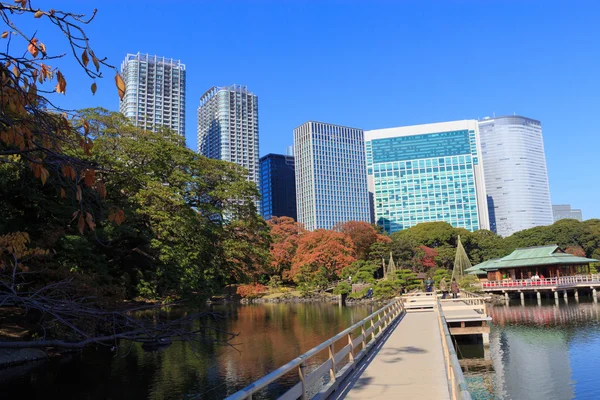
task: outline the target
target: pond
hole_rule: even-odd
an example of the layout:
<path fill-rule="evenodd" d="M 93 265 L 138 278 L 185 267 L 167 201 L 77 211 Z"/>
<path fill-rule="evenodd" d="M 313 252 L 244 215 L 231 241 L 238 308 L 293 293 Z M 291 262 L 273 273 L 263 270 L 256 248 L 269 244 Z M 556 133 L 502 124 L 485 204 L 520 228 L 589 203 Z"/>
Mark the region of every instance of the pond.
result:
<path fill-rule="evenodd" d="M 211 308 L 226 317 L 217 326 L 226 331 L 240 333 L 232 347 L 215 344 L 207 344 L 195 352 L 187 344 L 175 343 L 161 352 L 145 352 L 139 345 L 129 346 L 125 342 L 120 346 L 118 355 L 106 350 L 89 349 L 80 354 L 0 371 L 0 399 L 39 399 L 37 398 L 94 399 L 221 399 L 244 387 L 362 319 L 378 308 L 373 306 L 339 307 L 335 304 L 305 303 L 297 304 L 222 305 Z M 568 305 L 561 299 L 558 306 L 553 303 L 500 306 L 488 308 L 493 319 L 488 360 L 472 364 L 465 373 L 474 399 L 598 399 L 600 394 L 595 366 L 600 356 L 600 306 L 583 300 L 578 305 L 571 298 Z M 296 375 L 282 379 L 254 398 L 264 399 L 276 397 L 290 387 Z M 465 358 L 484 356 L 481 346 L 460 344 L 456 353 Z"/>
<path fill-rule="evenodd" d="M 236 304 L 213 306 L 211 310 L 226 316 L 217 326 L 221 329 L 240 334 L 233 341 L 233 347 L 207 343 L 195 352 L 188 344 L 176 343 L 161 352 L 146 352 L 138 345 L 131 346 L 122 342 L 117 355 L 107 350 L 88 349 L 82 353 L 48 361 L 0 371 L 0 399 L 20 399 L 18 400 L 46 398 L 81 399 L 165 399 L 222 399 L 249 384 L 364 318 L 377 309 L 372 306 L 339 307 L 335 304 L 319 303 L 302 303 L 298 304 L 268 304 L 246 305 Z M 283 380 L 254 398 L 273 398 L 290 387 L 295 376 Z"/>
<path fill-rule="evenodd" d="M 478 400 L 497 399 L 599 399 L 600 395 L 596 367 L 600 354 L 600 306 L 588 300 L 577 303 L 571 298 L 567 304 L 561 299 L 558 305 L 553 302 L 545 302 L 540 306 L 535 303 L 526 303 L 524 307 L 518 302 L 505 306 L 490 307 L 488 311 L 493 320 L 490 337 L 490 347 L 491 365 L 470 368 L 465 373 L 473 398 Z M 457 353 L 467 357 L 473 352 L 471 346 L 458 345 Z"/>

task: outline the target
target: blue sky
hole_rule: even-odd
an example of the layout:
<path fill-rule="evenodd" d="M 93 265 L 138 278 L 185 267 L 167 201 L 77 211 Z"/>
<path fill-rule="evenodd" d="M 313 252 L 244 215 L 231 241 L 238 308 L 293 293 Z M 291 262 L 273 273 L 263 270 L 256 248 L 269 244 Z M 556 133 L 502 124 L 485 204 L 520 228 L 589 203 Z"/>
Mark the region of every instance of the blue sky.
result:
<path fill-rule="evenodd" d="M 33 7 L 63 9 L 87 14 L 97 7 L 99 16 L 86 28 L 97 55 L 105 56 L 118 67 L 127 53 L 144 52 L 183 60 L 187 68 L 187 144 L 196 149 L 196 112 L 200 96 L 213 85 L 243 84 L 259 96 L 260 155 L 272 152 L 283 153 L 292 140 L 293 128 L 310 119 L 369 129 L 516 113 L 542 121 L 553 204 L 568 203 L 583 210 L 584 218 L 600 218 L 600 187 L 595 165 L 600 149 L 599 123 L 595 120 L 600 111 L 600 1 L 507 0 L 383 1 L 194 1 L 33 1 Z M 72 108 L 100 106 L 117 111 L 118 101 L 112 73 L 98 83 L 98 92 L 92 97 L 89 88 L 91 82 L 72 63 L 59 62 L 68 81 L 67 94 L 59 104 Z M 51 50 L 63 51 L 62 38 L 46 25 L 38 26 L 31 17 L 19 22 L 27 32 L 38 29 L 37 35 Z"/>

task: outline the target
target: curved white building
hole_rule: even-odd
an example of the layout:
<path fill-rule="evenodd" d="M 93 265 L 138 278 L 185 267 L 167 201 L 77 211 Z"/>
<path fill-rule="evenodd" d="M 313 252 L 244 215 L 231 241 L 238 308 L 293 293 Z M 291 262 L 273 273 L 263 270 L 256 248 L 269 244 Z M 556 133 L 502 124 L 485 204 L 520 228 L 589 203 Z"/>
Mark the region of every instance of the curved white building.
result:
<path fill-rule="evenodd" d="M 502 236 L 508 236 L 521 230 L 553 223 L 553 217 L 541 125 L 540 121 L 518 116 L 504 116 L 506 117 L 488 118 L 479 121 L 479 128 L 491 230 Z"/>

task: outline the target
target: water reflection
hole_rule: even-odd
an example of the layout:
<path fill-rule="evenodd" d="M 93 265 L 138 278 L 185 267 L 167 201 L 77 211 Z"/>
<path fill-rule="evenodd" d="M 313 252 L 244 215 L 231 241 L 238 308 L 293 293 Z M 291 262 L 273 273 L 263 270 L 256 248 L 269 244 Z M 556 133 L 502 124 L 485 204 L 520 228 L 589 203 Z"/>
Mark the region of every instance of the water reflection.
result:
<path fill-rule="evenodd" d="M 116 357 L 108 351 L 89 350 L 70 359 L 52 361 L 36 367 L 33 371 L 26 371 L 20 376 L 0 377 L 0 399 L 36 399 L 42 396 L 52 398 L 89 399 L 221 399 L 243 387 L 362 319 L 374 310 L 370 307 L 340 307 L 330 304 L 266 304 L 262 305 L 238 305 L 216 306 L 212 310 L 226 314 L 227 318 L 218 323 L 218 327 L 227 331 L 241 333 L 234 341 L 236 348 L 213 345 L 204 346 L 195 354 L 187 344 L 175 343 L 163 352 L 149 353 L 144 351 L 137 345 L 130 347 L 125 344 L 120 347 L 121 356 Z M 290 381 L 285 379 L 254 398 L 272 398 L 286 390 Z"/>
<path fill-rule="evenodd" d="M 535 300 L 527 306 L 518 305 L 490 307 L 488 310 L 493 322 L 490 338 L 490 350 L 493 367 L 492 371 L 481 370 L 465 372 L 475 399 L 566 399 L 579 398 L 583 399 L 600 398 L 600 388 L 597 384 L 592 362 L 600 355 L 600 331 L 598 327 L 600 319 L 600 307 L 593 303 L 566 303 L 562 300 L 557 307 L 554 302 L 543 302 L 540 307 Z"/>

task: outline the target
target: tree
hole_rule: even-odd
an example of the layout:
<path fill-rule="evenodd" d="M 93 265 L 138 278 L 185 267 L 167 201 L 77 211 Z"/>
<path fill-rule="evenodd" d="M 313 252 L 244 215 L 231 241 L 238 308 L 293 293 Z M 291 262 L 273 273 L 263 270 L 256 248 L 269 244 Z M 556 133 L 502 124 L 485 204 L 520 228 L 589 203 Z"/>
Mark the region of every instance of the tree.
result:
<path fill-rule="evenodd" d="M 422 283 L 417 279 L 417 274 L 412 271 L 413 270 L 407 269 L 402 269 L 397 271 L 396 272 L 396 278 L 399 284 L 407 290 L 410 290 L 422 287 Z"/>
<path fill-rule="evenodd" d="M 113 67 L 96 56 L 82 27 L 94 18 L 52 9 L 46 11 L 33 8 L 27 0 L 14 3 L 0 2 L 0 15 L 9 29 L 1 35 L 7 45 L 1 54 L 0 129 L 0 205 L 3 215 L 0 225 L 0 305 L 34 320 L 40 340 L 7 343 L 0 340 L 0 347 L 45 347 L 79 348 L 91 344 L 113 345 L 120 339 L 159 344 L 176 340 L 195 341 L 211 337 L 208 327 L 188 328 L 203 315 L 190 315 L 182 319 L 169 319 L 157 311 L 149 321 L 136 319 L 132 313 L 147 307 L 125 307 L 119 302 L 123 297 L 138 294 L 162 295 L 192 293 L 206 296 L 227 281 L 252 280 L 262 273 L 268 254 L 268 229 L 258 216 L 252 199 L 257 196 L 256 187 L 245 180 L 242 169 L 232 164 L 206 159 L 185 148 L 182 138 L 167 132 L 151 133 L 135 128 L 120 115 L 102 110 L 67 112 L 53 105 L 51 95 L 66 93 L 67 81 L 63 73 L 47 64 L 58 58 L 46 51 L 57 47 L 46 43 L 37 34 L 29 35 L 15 24 L 13 17 L 21 15 L 48 21 L 64 34 L 73 54 L 85 73 L 94 79 L 102 77 L 101 69 Z M 126 91 L 124 81 L 116 73 L 115 81 L 121 99 Z M 124 287 L 135 289 L 125 294 Z M 90 91 L 97 91 L 95 81 Z"/>
<path fill-rule="evenodd" d="M 343 269 L 348 266 L 356 260 L 354 248 L 353 244 L 349 238 L 340 232 L 319 229 L 302 235 L 299 240 L 298 247 L 289 272 L 289 277 L 297 283 L 305 283 L 318 282 L 322 284 L 333 280 L 338 279 Z"/>
<path fill-rule="evenodd" d="M 49 22 L 63 33 L 75 59 L 91 79 L 102 78 L 101 68 L 115 69 L 95 54 L 82 27 L 92 21 L 96 12 L 89 18 L 82 15 L 51 9 L 46 11 L 32 7 L 29 1 L 21 0 L 13 3 L 0 2 L 0 16 L 8 28 L 1 36 L 7 43 L 5 51 L 0 51 L 0 71 L 2 78 L 2 91 L 0 95 L 0 164 L 17 164 L 22 174 L 23 168 L 28 168 L 43 185 L 50 184 L 54 186 L 57 193 L 77 204 L 73 217 L 80 232 L 87 228 L 93 230 L 96 224 L 85 195 L 86 189 L 93 189 L 101 198 L 105 196 L 103 168 L 90 161 L 86 156 L 90 154 L 93 146 L 92 140 L 89 136 L 89 123 L 75 113 L 69 113 L 55 106 L 49 98 L 51 93 L 66 94 L 67 80 L 59 69 L 52 68 L 48 63 L 64 56 L 51 54 L 52 45 L 47 45 L 34 33 L 29 35 L 15 23 L 14 16 L 28 16 Z M 117 72 L 115 77 L 119 96 L 124 97 L 125 84 Z M 115 207 L 111 220 L 120 223 L 124 216 Z M 93 94 L 96 90 L 96 81 L 90 86 Z"/>
<path fill-rule="evenodd" d="M 586 255 L 583 249 L 579 246 L 570 246 L 565 249 L 565 252 L 579 257 L 586 257 Z"/>
<path fill-rule="evenodd" d="M 354 245 L 355 252 L 358 259 L 364 260 L 368 259 L 370 250 L 372 245 L 377 242 L 380 236 L 372 225 L 366 222 L 360 221 L 349 221 L 333 228 L 348 236 Z"/>
<path fill-rule="evenodd" d="M 132 126 L 130 122 L 120 114 L 100 109 L 90 109 L 82 112 L 91 127 L 90 131 L 95 139 L 95 161 L 110 168 L 107 201 L 126 210 L 131 219 L 117 231 L 101 229 L 97 234 L 113 246 L 136 249 L 146 259 L 141 264 L 145 268 L 125 269 L 130 275 L 129 279 L 145 285 L 144 295 L 162 296 L 171 291 L 178 293 L 197 291 L 208 294 L 230 282 L 255 282 L 261 274 L 267 274 L 269 237 L 268 226 L 257 214 L 253 199 L 258 195 L 255 185 L 245 180 L 241 168 L 233 164 L 206 158 L 185 147 L 184 139 L 176 133 L 165 130 L 157 132 L 146 131 Z"/>
<path fill-rule="evenodd" d="M 388 241 L 381 240 L 380 242 L 379 240 L 372 244 L 369 253 L 369 260 L 373 261 L 373 262 L 381 264 L 382 259 L 384 260 L 389 257 L 391 244 L 392 240 L 388 237 L 384 236 Z"/>
<path fill-rule="evenodd" d="M 291 267 L 292 261 L 296 253 L 300 236 L 306 232 L 300 223 L 295 222 L 293 218 L 287 217 L 274 217 L 267 222 L 270 229 L 270 233 L 272 242 L 270 247 L 271 265 L 275 273 L 283 276 Z"/>
<path fill-rule="evenodd" d="M 361 260 L 357 260 L 347 267 L 342 270 L 340 274 L 340 278 L 345 279 L 351 277 L 353 283 L 371 283 L 375 281 L 375 274 L 381 267 L 374 262 Z"/>
<path fill-rule="evenodd" d="M 413 260 L 413 264 L 421 271 L 424 271 L 425 269 L 432 268 L 436 266 L 435 258 L 438 254 L 436 250 L 423 245 L 415 249 L 415 255 Z"/>

